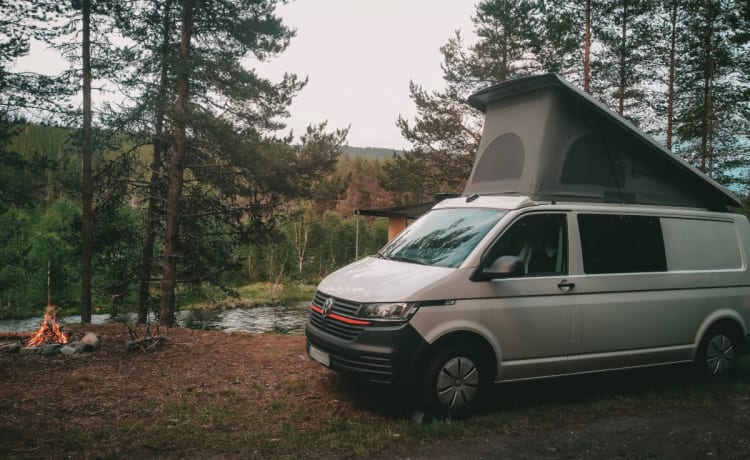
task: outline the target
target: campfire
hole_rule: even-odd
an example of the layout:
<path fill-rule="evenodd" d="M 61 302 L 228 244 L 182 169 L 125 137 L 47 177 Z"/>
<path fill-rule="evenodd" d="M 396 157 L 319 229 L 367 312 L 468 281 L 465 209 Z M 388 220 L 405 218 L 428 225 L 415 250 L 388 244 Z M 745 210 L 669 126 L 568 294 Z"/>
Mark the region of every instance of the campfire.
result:
<path fill-rule="evenodd" d="M 66 356 L 86 352 L 92 352 L 101 348 L 101 341 L 98 335 L 93 332 L 88 332 L 82 335 L 78 333 L 71 336 L 61 330 L 56 320 L 56 307 L 48 302 L 43 321 L 38 330 L 31 332 L 0 332 L 0 353 L 19 353 L 23 355 L 35 355 L 53 356 L 61 354 Z"/>
<path fill-rule="evenodd" d="M 32 334 L 26 345 L 29 347 L 33 347 L 48 343 L 53 343 L 68 344 L 68 337 L 65 333 L 61 331 L 56 321 L 56 307 L 53 305 L 48 305 L 45 312 L 44 319 L 39 329 Z"/>

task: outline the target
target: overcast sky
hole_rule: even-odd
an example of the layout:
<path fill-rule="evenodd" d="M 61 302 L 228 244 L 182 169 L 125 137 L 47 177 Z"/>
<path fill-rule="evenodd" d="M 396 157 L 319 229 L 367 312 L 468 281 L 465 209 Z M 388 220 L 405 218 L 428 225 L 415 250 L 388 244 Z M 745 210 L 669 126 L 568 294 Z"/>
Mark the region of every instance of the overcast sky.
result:
<path fill-rule="evenodd" d="M 298 32 L 286 52 L 271 63 L 257 68 L 268 77 L 278 77 L 286 71 L 309 77 L 309 83 L 292 105 L 289 126 L 297 134 L 301 134 L 308 123 L 328 120 L 330 128 L 351 127 L 348 139 L 350 145 L 395 148 L 409 147 L 394 124 L 398 115 L 413 117 L 415 110 L 407 92 L 410 79 L 430 90 L 443 89 L 440 48 L 458 28 L 468 37 L 472 32 L 471 17 L 474 13 L 474 0 L 297 0 L 278 9 L 279 15 Z"/>
<path fill-rule="evenodd" d="M 271 62 L 251 64 L 263 75 L 274 80 L 287 72 L 309 77 L 309 82 L 290 107 L 291 117 L 287 123 L 296 135 L 302 134 L 308 124 L 328 120 L 330 129 L 351 126 L 348 141 L 351 146 L 366 147 L 405 148 L 409 147 L 394 124 L 399 114 L 410 118 L 414 116 L 414 106 L 408 96 L 408 86 L 410 79 L 430 90 L 443 89 L 440 48 L 458 28 L 467 39 L 472 35 L 472 18 L 475 0 L 297 0 L 285 5 L 280 5 L 277 11 L 287 25 L 296 29 L 297 34 L 286 51 Z M 18 62 L 16 70 L 50 71 L 65 64 L 53 53 L 36 42 L 32 47 L 32 55 Z"/>

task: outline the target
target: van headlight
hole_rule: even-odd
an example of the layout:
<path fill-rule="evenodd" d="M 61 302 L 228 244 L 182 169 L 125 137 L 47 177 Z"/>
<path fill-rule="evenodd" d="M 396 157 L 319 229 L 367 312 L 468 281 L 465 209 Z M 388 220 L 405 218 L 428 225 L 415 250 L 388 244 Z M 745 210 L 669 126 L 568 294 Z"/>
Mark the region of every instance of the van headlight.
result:
<path fill-rule="evenodd" d="M 399 302 L 395 303 L 381 303 L 363 304 L 359 312 L 359 317 L 375 320 L 386 321 L 404 321 L 410 319 L 418 309 L 418 304 L 414 303 Z"/>

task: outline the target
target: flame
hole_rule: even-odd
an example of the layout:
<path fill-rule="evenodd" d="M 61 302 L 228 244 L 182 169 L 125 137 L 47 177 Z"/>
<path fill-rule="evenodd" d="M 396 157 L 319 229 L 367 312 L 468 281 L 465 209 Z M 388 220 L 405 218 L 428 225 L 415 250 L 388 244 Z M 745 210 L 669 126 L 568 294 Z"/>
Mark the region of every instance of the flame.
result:
<path fill-rule="evenodd" d="M 56 321 L 56 307 L 53 305 L 48 305 L 45 312 L 44 319 L 38 331 L 31 337 L 27 343 L 27 346 L 37 346 L 46 343 L 60 343 L 64 344 L 68 343 L 68 336 L 60 330 Z"/>

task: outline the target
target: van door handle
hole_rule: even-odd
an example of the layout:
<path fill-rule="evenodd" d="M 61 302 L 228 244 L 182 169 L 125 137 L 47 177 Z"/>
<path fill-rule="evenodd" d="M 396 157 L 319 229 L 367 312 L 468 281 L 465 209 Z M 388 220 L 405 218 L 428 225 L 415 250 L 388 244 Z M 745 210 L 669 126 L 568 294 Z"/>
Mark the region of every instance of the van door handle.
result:
<path fill-rule="evenodd" d="M 564 292 L 568 292 L 569 291 L 575 287 L 575 283 L 568 282 L 567 280 L 563 280 L 557 285 L 560 290 Z"/>

